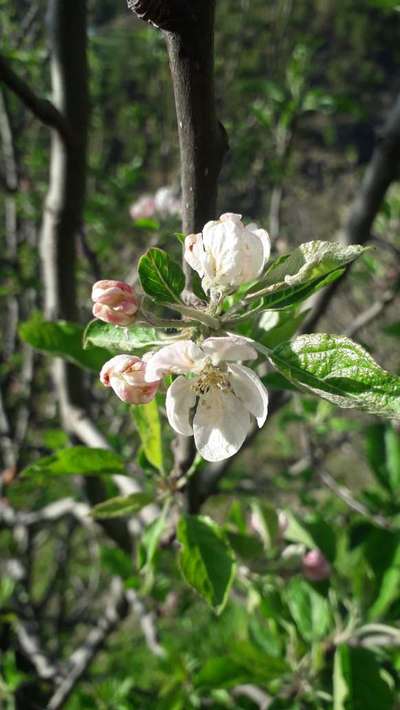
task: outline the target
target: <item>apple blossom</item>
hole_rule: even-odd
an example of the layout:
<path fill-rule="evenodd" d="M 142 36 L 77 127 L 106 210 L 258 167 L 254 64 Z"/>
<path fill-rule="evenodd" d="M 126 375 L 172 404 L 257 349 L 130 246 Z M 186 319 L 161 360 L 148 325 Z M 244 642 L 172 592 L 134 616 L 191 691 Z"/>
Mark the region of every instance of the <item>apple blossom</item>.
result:
<path fill-rule="evenodd" d="M 270 254 L 270 240 L 267 232 L 253 223 L 245 226 L 242 221 L 241 215 L 230 213 L 222 214 L 218 221 L 210 221 L 204 227 L 202 233 L 186 236 L 184 257 L 187 262 L 199 275 L 202 279 L 202 286 L 205 291 L 217 291 L 225 292 L 257 278 L 262 272 Z"/>
<path fill-rule="evenodd" d="M 251 427 L 251 415 L 255 417 L 259 427 L 264 424 L 268 411 L 268 394 L 257 374 L 238 361 L 256 359 L 257 353 L 247 340 L 239 336 L 211 337 L 198 344 L 188 340 L 182 340 L 164 347 L 150 357 L 147 363 L 145 377 L 147 381 L 157 380 L 168 374 L 179 375 L 169 387 L 166 398 L 166 412 L 170 424 L 177 433 L 188 436 L 194 435 L 196 447 L 204 459 L 210 461 L 220 461 L 234 455 L 241 447 Z"/>
<path fill-rule="evenodd" d="M 122 354 L 114 357 L 103 365 L 100 374 L 100 379 L 103 385 L 107 387 L 111 387 L 120 399 L 129 404 L 145 404 L 151 401 L 156 394 L 160 384 L 160 380 L 148 381 L 145 379 L 146 367 L 146 362 L 135 356 Z"/>
<path fill-rule="evenodd" d="M 92 314 L 97 318 L 105 322 L 117 325 L 125 326 L 130 324 L 134 321 L 139 305 L 137 297 L 133 288 L 125 282 L 112 280 L 100 280 L 93 285 L 92 292 L 92 299 L 94 303 Z"/>
<path fill-rule="evenodd" d="M 144 194 L 139 197 L 137 201 L 132 204 L 129 209 L 130 215 L 134 220 L 144 219 L 153 217 L 156 211 L 155 198 L 150 194 Z"/>
<path fill-rule="evenodd" d="M 322 581 L 330 577 L 331 571 L 330 564 L 319 549 L 313 549 L 305 554 L 302 561 L 302 568 L 304 576 L 311 581 Z"/>
<path fill-rule="evenodd" d="M 177 196 L 174 189 L 168 186 L 164 186 L 157 190 L 154 196 L 155 209 L 162 217 L 172 216 L 181 214 L 181 202 Z"/>

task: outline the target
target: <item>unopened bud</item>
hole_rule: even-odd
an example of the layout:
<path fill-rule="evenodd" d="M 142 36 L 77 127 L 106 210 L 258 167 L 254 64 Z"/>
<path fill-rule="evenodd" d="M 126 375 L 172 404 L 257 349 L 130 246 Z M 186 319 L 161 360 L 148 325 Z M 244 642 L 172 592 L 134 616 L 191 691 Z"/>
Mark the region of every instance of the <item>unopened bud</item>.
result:
<path fill-rule="evenodd" d="M 311 581 L 322 581 L 328 579 L 331 573 L 331 568 L 328 561 L 319 549 L 314 549 L 305 554 L 302 561 L 302 569 L 305 578 Z"/>
<path fill-rule="evenodd" d="M 137 297 L 133 288 L 128 284 L 122 281 L 106 280 L 100 280 L 94 284 L 92 291 L 92 299 L 94 303 L 93 310 L 93 316 L 103 321 L 115 325 L 126 326 L 134 322 L 139 305 Z"/>
<path fill-rule="evenodd" d="M 111 387 L 119 398 L 124 402 L 131 404 L 145 404 L 151 401 L 155 397 L 161 381 L 145 382 L 146 363 L 138 357 L 129 355 L 118 355 L 105 363 L 100 373 L 100 379 L 103 385 L 107 387 Z"/>

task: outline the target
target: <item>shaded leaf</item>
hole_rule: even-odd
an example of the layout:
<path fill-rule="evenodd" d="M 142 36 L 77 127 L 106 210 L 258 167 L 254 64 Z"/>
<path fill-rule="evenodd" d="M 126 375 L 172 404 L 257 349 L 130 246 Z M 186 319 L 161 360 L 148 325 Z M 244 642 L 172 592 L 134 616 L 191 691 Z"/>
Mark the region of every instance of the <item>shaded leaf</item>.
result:
<path fill-rule="evenodd" d="M 138 492 L 125 496 L 119 496 L 112 498 L 97 505 L 91 511 L 92 516 L 96 518 L 112 518 L 130 515 L 139 511 L 153 501 L 153 496 L 142 492 Z"/>
<path fill-rule="evenodd" d="M 37 460 L 22 471 L 21 475 L 26 476 L 30 476 L 45 480 L 50 476 L 75 475 L 108 475 L 113 474 L 126 475 L 124 468 L 124 461 L 117 453 L 104 449 L 91 448 L 82 446 L 78 446 L 69 448 L 57 450 L 54 454 Z"/>
<path fill-rule="evenodd" d="M 333 685 L 334 702 L 333 706 L 334 710 L 382 710 L 393 710 L 394 699 L 392 691 L 385 680 L 378 662 L 373 652 L 364 648 L 342 645 L 337 648 L 335 655 Z"/>
<path fill-rule="evenodd" d="M 31 319 L 21 324 L 19 331 L 20 337 L 34 348 L 50 355 L 62 357 L 79 366 L 98 372 L 102 366 L 110 357 L 110 351 L 105 349 L 106 343 L 98 343 L 89 351 L 85 351 L 82 344 L 84 330 L 82 326 L 64 321 L 51 322 L 44 320 L 40 314 L 35 314 Z"/>
<path fill-rule="evenodd" d="M 332 621 L 329 605 L 326 599 L 319 593 L 305 580 L 298 577 L 291 579 L 286 589 L 285 594 L 289 609 L 300 633 L 306 641 L 314 641 L 323 639 L 328 633 L 330 629 Z"/>
<path fill-rule="evenodd" d="M 177 537 L 182 547 L 179 556 L 179 563 L 181 571 L 185 579 L 213 608 L 217 613 L 221 612 L 226 604 L 235 573 L 236 565 L 232 550 L 225 538 L 222 529 L 208 517 L 198 516 L 183 516 L 179 522 L 177 529 Z"/>
<path fill-rule="evenodd" d="M 150 403 L 132 407 L 133 416 L 142 444 L 143 450 L 148 461 L 157 469 L 163 472 L 164 465 L 161 424 L 157 402 L 154 398 Z"/>
<path fill-rule="evenodd" d="M 284 660 L 261 651 L 248 642 L 230 643 L 229 651 L 225 657 L 212 657 L 208 659 L 195 678 L 194 683 L 196 687 L 209 688 L 229 688 L 244 683 L 266 684 L 288 672 L 288 666 Z"/>
<path fill-rule="evenodd" d="M 141 538 L 138 550 L 138 567 L 142 570 L 148 569 L 152 564 L 162 535 L 165 527 L 167 511 L 167 507 L 165 507 L 160 516 L 147 526 L 145 531 Z"/>

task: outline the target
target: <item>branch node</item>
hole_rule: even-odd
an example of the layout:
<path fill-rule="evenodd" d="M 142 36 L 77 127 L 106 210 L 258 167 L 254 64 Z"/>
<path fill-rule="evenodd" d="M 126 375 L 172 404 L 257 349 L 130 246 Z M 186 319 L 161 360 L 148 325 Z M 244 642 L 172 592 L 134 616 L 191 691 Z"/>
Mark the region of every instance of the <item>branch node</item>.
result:
<path fill-rule="evenodd" d="M 187 3 L 182 0 L 127 0 L 128 8 L 140 19 L 153 25 L 159 29 L 166 31 L 175 32 L 190 16 Z"/>

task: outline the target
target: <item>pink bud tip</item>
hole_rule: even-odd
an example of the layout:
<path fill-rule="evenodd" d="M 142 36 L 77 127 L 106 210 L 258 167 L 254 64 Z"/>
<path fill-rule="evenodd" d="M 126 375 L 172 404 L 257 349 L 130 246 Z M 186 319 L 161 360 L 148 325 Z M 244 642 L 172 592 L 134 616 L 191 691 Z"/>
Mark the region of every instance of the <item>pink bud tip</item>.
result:
<path fill-rule="evenodd" d="M 151 401 L 155 396 L 160 385 L 160 381 L 149 382 L 145 382 L 146 362 L 135 356 L 127 355 L 118 355 L 113 358 L 104 364 L 100 373 L 100 380 L 104 386 L 112 388 L 117 396 L 123 401 L 129 404 L 145 404 Z"/>
<path fill-rule="evenodd" d="M 314 549 L 305 554 L 302 561 L 302 569 L 305 578 L 311 581 L 316 581 L 316 582 L 325 580 L 329 578 L 331 573 L 331 567 L 328 561 L 319 549 Z"/>
<path fill-rule="evenodd" d="M 135 319 L 139 304 L 138 299 L 133 288 L 125 282 L 112 280 L 100 280 L 93 285 L 92 292 L 92 299 L 94 303 L 93 310 L 93 315 L 102 321 L 116 325 L 125 326 L 131 324 Z"/>

